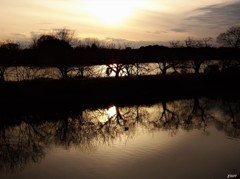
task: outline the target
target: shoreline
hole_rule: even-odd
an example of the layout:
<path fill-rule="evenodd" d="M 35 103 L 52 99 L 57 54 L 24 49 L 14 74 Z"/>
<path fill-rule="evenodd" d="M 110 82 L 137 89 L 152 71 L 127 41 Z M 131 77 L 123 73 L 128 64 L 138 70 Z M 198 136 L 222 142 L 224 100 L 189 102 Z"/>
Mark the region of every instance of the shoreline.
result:
<path fill-rule="evenodd" d="M 240 80 L 240 75 L 220 74 L 209 75 L 201 74 L 197 75 L 193 74 L 181 75 L 169 75 L 165 77 L 155 75 L 153 76 L 139 76 L 112 78 L 111 77 L 103 78 L 93 78 L 89 79 L 83 78 L 77 78 L 65 80 L 54 80 L 42 79 L 29 81 L 9 82 L 4 82 L 0 83 L 0 99 L 1 113 L 17 113 L 23 111 L 43 111 L 82 110 L 89 108 L 95 109 L 112 105 L 126 106 L 131 105 L 148 105 L 163 101 L 204 97 L 217 98 L 240 98 L 240 88 L 239 84 Z"/>

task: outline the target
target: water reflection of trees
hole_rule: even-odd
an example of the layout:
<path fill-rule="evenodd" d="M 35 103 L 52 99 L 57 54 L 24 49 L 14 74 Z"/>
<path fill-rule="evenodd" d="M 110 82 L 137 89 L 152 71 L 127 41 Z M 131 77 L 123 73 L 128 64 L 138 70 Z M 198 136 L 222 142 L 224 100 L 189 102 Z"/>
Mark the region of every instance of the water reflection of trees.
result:
<path fill-rule="evenodd" d="M 79 148 L 79 150 L 84 150 L 91 151 L 96 150 L 99 145 L 111 145 L 117 141 L 124 141 L 135 136 L 139 127 L 150 131 L 157 130 L 162 130 L 167 131 L 172 135 L 176 135 L 180 129 L 188 131 L 195 129 L 199 129 L 208 134 L 208 126 L 213 123 L 217 129 L 223 131 L 230 137 L 240 137 L 240 131 L 239 123 L 240 111 L 240 101 L 225 100 L 211 100 L 203 98 L 195 98 L 190 100 L 164 101 L 151 106 L 134 106 L 128 107 L 112 106 L 107 109 L 87 110 L 82 111 L 77 114 L 66 113 L 61 115 L 50 121 L 44 119 L 40 116 L 35 116 L 31 115 L 22 117 L 14 125 L 14 122 L 7 124 L 3 122 L 0 127 L 0 169 L 4 169 L 12 171 L 21 169 L 30 162 L 40 162 L 45 155 L 47 149 L 52 145 L 56 145 L 68 149 L 72 147 Z"/>
<path fill-rule="evenodd" d="M 216 128 L 220 130 L 224 130 L 228 136 L 233 137 L 239 137 L 240 135 L 240 106 L 239 101 L 235 100 L 223 100 L 219 102 L 221 110 L 222 120 L 216 120 L 215 124 Z"/>
<path fill-rule="evenodd" d="M 48 122 L 41 125 L 29 124 L 23 122 L 19 125 L 12 127 L 7 127 L 1 128 L 0 133 L 0 168 L 4 168 L 8 170 L 22 169 L 29 161 L 38 162 L 44 157 L 46 148 L 49 143 L 49 139 L 51 135 L 48 130 L 52 129 L 48 126 Z"/>

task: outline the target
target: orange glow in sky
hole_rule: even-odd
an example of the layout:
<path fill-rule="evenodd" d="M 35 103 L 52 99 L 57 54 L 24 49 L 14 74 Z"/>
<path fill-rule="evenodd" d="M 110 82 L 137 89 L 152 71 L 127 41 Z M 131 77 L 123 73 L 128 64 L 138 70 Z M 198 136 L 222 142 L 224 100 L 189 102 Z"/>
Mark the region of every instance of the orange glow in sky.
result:
<path fill-rule="evenodd" d="M 91 14 L 96 21 L 96 23 L 97 23 L 108 26 L 121 26 L 121 22 L 122 23 L 126 20 L 133 15 L 135 9 L 136 9 L 142 5 L 143 5 L 143 1 L 141 0 L 134 0 L 130 1 L 120 0 L 110 0 L 112 1 L 106 0 L 101 0 L 103 1 L 95 0 L 89 0 L 87 3 L 86 7 L 87 11 Z"/>
<path fill-rule="evenodd" d="M 16 40 L 23 40 L 31 38 L 32 34 L 41 34 L 50 32 L 54 29 L 67 28 L 75 30 L 79 37 L 83 38 L 92 37 L 100 39 L 117 39 L 133 41 L 159 41 L 182 40 L 189 36 L 199 38 L 197 37 L 215 36 L 224 31 L 229 27 L 233 25 L 239 25 L 240 21 L 239 12 L 240 4 L 239 0 L 204 0 L 200 1 L 184 0 L 92 0 L 70 0 L 66 1 L 60 0 L 43 0 L 39 1 L 27 0 L 0 0 L 0 42 L 7 39 Z"/>

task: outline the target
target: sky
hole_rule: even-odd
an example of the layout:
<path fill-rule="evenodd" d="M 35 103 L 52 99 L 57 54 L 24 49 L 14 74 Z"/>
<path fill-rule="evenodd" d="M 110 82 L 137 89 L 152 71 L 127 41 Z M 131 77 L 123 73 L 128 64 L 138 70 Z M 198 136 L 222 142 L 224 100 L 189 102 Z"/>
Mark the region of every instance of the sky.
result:
<path fill-rule="evenodd" d="M 101 40 L 132 41 L 136 41 L 144 43 L 149 42 L 165 42 L 175 40 L 183 40 L 188 37 L 199 38 L 211 37 L 215 38 L 220 33 L 225 31 L 230 27 L 234 25 L 240 25 L 240 0 L 200 0 L 196 1 L 192 0 L 0 0 L 0 41 L 10 40 L 15 41 L 23 41 L 37 34 L 46 34 L 56 29 L 67 28 L 73 30 L 78 38 L 96 38 Z"/>

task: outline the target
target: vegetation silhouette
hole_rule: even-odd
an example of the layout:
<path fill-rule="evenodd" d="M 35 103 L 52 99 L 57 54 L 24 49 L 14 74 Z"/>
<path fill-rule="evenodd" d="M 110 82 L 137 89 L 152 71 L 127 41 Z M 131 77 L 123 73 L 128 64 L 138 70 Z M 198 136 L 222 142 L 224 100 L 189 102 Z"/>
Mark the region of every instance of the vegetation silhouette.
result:
<path fill-rule="evenodd" d="M 97 106 L 96 101 L 105 101 L 106 105 L 117 102 L 125 104 L 128 99 L 136 101 L 147 100 L 147 97 L 151 99 L 171 98 L 176 99 L 196 96 L 218 96 L 232 94 L 238 97 L 240 74 L 240 48 L 221 47 L 217 48 L 210 44 L 211 38 L 196 40 L 190 37 L 185 40 L 183 47 L 180 42 L 171 42 L 172 47 L 166 47 L 157 45 L 144 47 L 137 49 L 133 49 L 129 47 L 124 49 L 108 48 L 102 47 L 95 41 L 91 44 L 88 40 L 88 45 L 79 44 L 73 47 L 72 32 L 65 29 L 62 29 L 51 35 L 42 35 L 37 38 L 33 39 L 33 44 L 28 49 L 20 49 L 19 45 L 14 43 L 6 43 L 1 45 L 0 50 L 0 76 L 1 80 L 0 87 L 1 104 L 6 111 L 12 109 L 20 111 L 25 107 L 17 105 L 23 103 L 30 109 L 34 107 L 32 104 L 36 104 L 36 108 L 40 107 L 40 102 L 48 101 L 46 106 L 55 106 L 63 109 L 69 106 L 73 107 L 78 99 L 85 106 Z M 60 73 L 60 79 L 43 78 L 35 79 L 34 75 L 43 68 L 49 67 L 54 67 Z M 13 82 L 5 80 L 9 69 L 14 67 L 18 78 L 21 81 Z M 106 76 L 100 78 L 96 77 L 95 65 L 103 65 L 103 71 L 105 70 Z M 216 66 L 218 70 L 213 70 L 212 66 Z M 20 74 L 20 67 L 24 70 Z M 114 76 L 114 79 L 108 76 Z"/>
<path fill-rule="evenodd" d="M 170 47 L 155 45 L 151 46 L 141 47 L 138 49 L 134 49 L 127 47 L 124 49 L 117 49 L 113 46 L 101 46 L 97 40 L 91 40 L 89 39 L 85 45 L 74 39 L 74 32 L 67 29 L 58 29 L 54 34 L 45 34 L 38 37 L 34 37 L 31 45 L 27 48 L 21 49 L 19 45 L 11 42 L 3 43 L 0 47 L 0 73 L 1 81 L 5 80 L 6 69 L 10 67 L 38 67 L 45 68 L 50 67 L 57 68 L 63 79 L 68 79 L 74 73 L 81 77 L 83 77 L 87 70 L 89 72 L 91 66 L 102 65 L 106 65 L 106 76 L 114 76 L 116 77 L 137 75 L 141 74 L 141 67 L 146 68 L 145 64 L 155 63 L 160 71 L 159 73 L 163 76 L 167 75 L 169 71 L 175 71 L 177 75 L 186 72 L 193 72 L 197 75 L 203 72 L 204 66 L 214 63 L 220 66 L 219 67 L 220 71 L 237 72 L 239 71 L 239 62 L 240 56 L 239 41 L 240 27 L 236 26 L 228 28 L 227 32 L 219 34 L 217 41 L 221 46 L 219 47 L 214 47 L 211 37 L 200 39 L 200 40 L 189 37 L 183 42 L 177 41 L 170 41 Z"/>
<path fill-rule="evenodd" d="M 240 48 L 240 26 L 233 26 L 231 27 L 225 32 L 218 35 L 217 40 L 218 43 L 226 47 L 239 48 Z"/>

